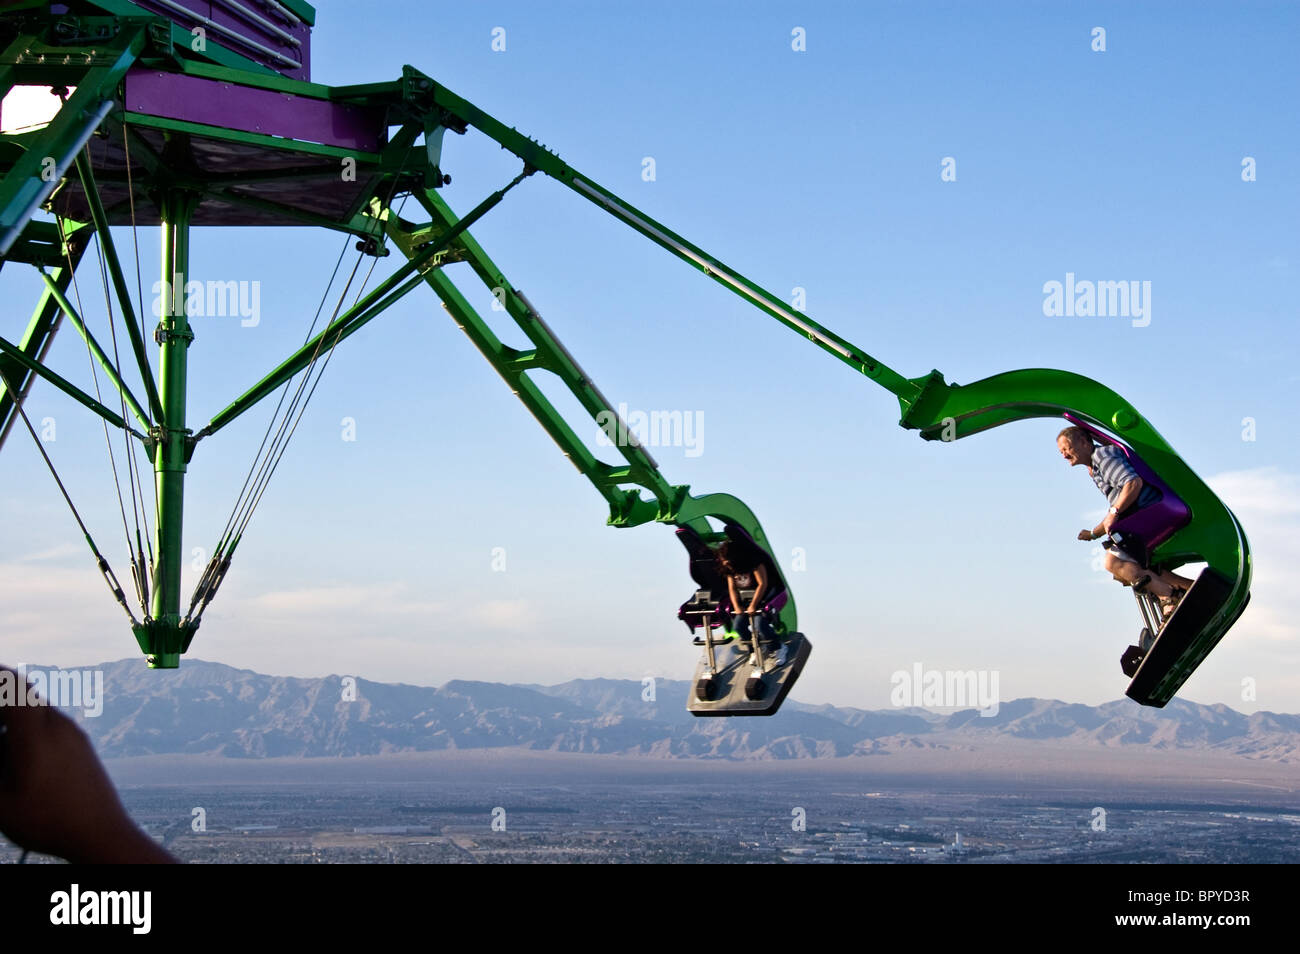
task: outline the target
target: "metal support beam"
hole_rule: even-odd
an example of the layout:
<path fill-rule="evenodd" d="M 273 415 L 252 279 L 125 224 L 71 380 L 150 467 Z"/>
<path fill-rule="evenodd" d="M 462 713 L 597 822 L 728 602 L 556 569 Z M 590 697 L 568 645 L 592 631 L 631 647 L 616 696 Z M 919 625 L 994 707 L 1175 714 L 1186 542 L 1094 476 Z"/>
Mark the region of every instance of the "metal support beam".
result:
<path fill-rule="evenodd" d="M 191 435 L 186 426 L 187 351 L 193 337 L 185 311 L 185 295 L 178 295 L 164 308 L 159 334 L 161 339 L 160 386 L 164 424 L 157 429 L 159 439 L 153 451 L 158 509 L 155 531 L 155 565 L 152 590 L 151 617 L 135 632 L 151 668 L 176 668 L 193 635 L 194 627 L 181 626 L 181 580 L 184 483 Z M 179 281 L 182 288 L 189 278 L 190 222 L 197 198 L 187 192 L 168 192 L 159 197 L 162 214 L 162 273 L 164 282 Z"/>
<path fill-rule="evenodd" d="M 121 378 L 115 365 L 99 344 L 85 324 L 84 320 L 70 302 L 54 278 L 42 270 L 41 276 L 47 288 L 47 292 L 53 296 L 61 309 L 69 318 L 126 403 L 142 426 L 147 430 L 151 425 L 150 421 L 127 385 Z"/>
<path fill-rule="evenodd" d="M 90 396 L 25 353 L 23 349 L 0 337 L 0 352 L 10 357 L 29 371 L 43 378 L 65 393 L 104 418 L 116 428 L 123 428 L 139 439 L 145 440 L 145 435 L 129 427 L 121 417 L 94 398 Z M 7 396 L 7 391 L 0 389 L 0 396 Z"/>
<path fill-rule="evenodd" d="M 48 287 L 38 302 L 18 348 L 27 357 L 42 366 L 59 326 L 63 312 Z M 0 356 L 0 372 L 19 389 L 18 403 L 25 400 L 37 375 L 31 368 L 6 355 Z M 70 241 L 65 261 L 71 263 L 54 267 L 52 276 L 55 285 L 62 293 L 70 284 L 73 273 L 85 249 L 85 241 Z M 6 391 L 0 394 L 0 448 L 2 448 L 17 416 L 12 396 Z"/>
<path fill-rule="evenodd" d="M 669 484 L 651 455 L 634 440 L 615 444 L 627 463 L 620 467 L 596 459 L 570 425 L 530 377 L 529 370 L 543 369 L 555 374 L 594 421 L 621 422 L 617 412 L 523 294 L 515 289 L 470 233 L 462 229 L 453 246 L 458 258 L 468 264 L 486 287 L 495 291 L 508 314 L 535 346 L 524 352 L 503 344 L 441 268 L 426 269 L 422 274 L 459 326 L 574 465 L 609 503 L 611 526 L 630 527 L 658 521 L 692 529 L 708 541 L 719 537 L 709 520 L 738 523 L 769 554 L 775 551 L 754 514 L 740 499 L 728 494 L 690 495 L 688 486 Z M 440 196 L 429 190 L 415 195 L 433 218 L 432 227 L 405 233 L 394 215 L 387 219 L 388 234 L 394 246 L 411 257 L 420 238 L 432 232 L 454 233 L 459 222 Z M 798 630 L 798 615 L 792 592 L 778 615 L 786 633 Z M 655 499 L 646 501 L 630 484 L 648 489 Z"/>
<path fill-rule="evenodd" d="M 421 280 L 418 275 L 393 290 L 399 280 L 412 270 L 404 267 L 336 319 L 286 359 L 265 377 L 214 417 L 195 437 L 196 441 L 212 434 L 249 409 L 312 362 L 315 358 L 355 332 L 418 286 Z"/>
<path fill-rule="evenodd" d="M 906 402 L 917 395 L 914 383 L 864 351 L 808 317 L 714 257 L 573 168 L 541 144 L 508 127 L 458 95 L 408 66 L 406 80 L 424 90 L 429 109 L 443 111 L 445 122 L 454 117 L 462 129 L 471 125 L 529 164 L 611 214 L 674 255 L 691 265 L 859 372 L 867 376 Z"/>
<path fill-rule="evenodd" d="M 418 273 L 430 266 L 434 259 L 454 243 L 461 233 L 498 204 L 507 192 L 530 172 L 524 171 L 505 187 L 487 197 L 463 219 L 432 242 L 414 250 L 408 261 L 284 361 L 268 375 L 211 420 L 196 436 L 196 440 L 210 435 L 265 397 L 312 362 L 328 340 L 331 348 L 339 341 L 349 336 L 420 284 L 421 278 Z"/>
<path fill-rule="evenodd" d="M 657 462 L 636 440 L 615 409 L 552 331 L 523 293 L 516 290 L 469 232 L 462 230 L 455 247 L 486 287 L 496 291 L 507 313 L 536 347 L 524 353 L 503 344 L 442 269 L 429 269 L 423 275 L 457 323 L 580 472 L 587 477 L 611 506 L 610 523 L 619 526 L 632 526 L 655 520 L 672 520 L 689 488 L 671 485 L 658 470 Z M 627 464 L 619 466 L 598 461 L 529 375 L 534 368 L 553 372 L 597 424 L 603 418 L 619 434 L 627 434 L 630 440 L 614 443 Z M 432 190 L 415 195 L 432 217 L 435 231 L 452 232 L 460 223 L 448 205 Z M 413 254 L 412 235 L 401 232 L 391 216 L 388 231 L 395 245 L 407 255 Z M 656 497 L 654 501 L 643 500 L 637 491 L 626 489 L 628 483 L 643 487 Z"/>

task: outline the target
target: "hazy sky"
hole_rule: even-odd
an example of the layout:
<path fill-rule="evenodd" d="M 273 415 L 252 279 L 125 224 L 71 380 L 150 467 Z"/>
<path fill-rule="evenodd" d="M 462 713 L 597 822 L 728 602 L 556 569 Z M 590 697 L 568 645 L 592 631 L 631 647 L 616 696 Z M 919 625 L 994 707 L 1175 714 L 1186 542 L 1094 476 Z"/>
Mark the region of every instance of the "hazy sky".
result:
<path fill-rule="evenodd" d="M 313 39 L 313 79 L 333 85 L 395 79 L 407 62 L 559 153 L 567 161 L 784 299 L 804 288 L 807 313 L 910 377 L 937 368 L 959 383 L 1020 367 L 1063 367 L 1106 382 L 1141 410 L 1242 519 L 1255 552 L 1255 593 L 1246 614 L 1184 688 L 1184 698 L 1246 710 L 1300 711 L 1299 598 L 1290 581 L 1300 550 L 1300 467 L 1295 428 L 1300 137 L 1296 126 L 1298 13 L 1292 5 L 813 3 L 324 3 Z M 557 183 L 534 175 L 473 231 L 616 405 L 682 413 L 699 425 L 693 446 L 651 447 L 669 481 L 737 495 L 756 511 L 787 570 L 814 653 L 794 697 L 864 707 L 888 706 L 891 672 L 912 668 L 998 670 L 1002 699 L 1036 695 L 1093 704 L 1123 695 L 1118 656 L 1141 628 L 1131 595 L 1094 566 L 1097 551 L 1074 535 L 1099 519 L 1105 502 L 1082 469 L 1069 470 L 1053 447 L 1058 421 L 1018 423 L 953 444 L 927 443 L 898 427 L 895 399 Z M 424 288 L 340 346 L 190 654 L 285 676 L 344 673 L 433 686 L 454 678 L 551 683 L 582 676 L 687 678 L 697 658 L 675 609 L 694 589 L 670 527 L 611 530 L 604 505 Z M 28 436 L 16 430 L 0 455 L 6 549 L 0 579 L 5 662 L 82 665 L 135 654 L 135 643 Z M 261 282 L 261 320 L 196 319 L 188 416 L 196 429 L 301 342 L 344 240 L 325 232 L 197 229 L 193 278 Z M 123 582 L 125 549 L 99 420 L 40 384 L 27 409 L 58 424 L 47 448 Z M 187 479 L 186 547 L 212 550 L 268 420 L 268 405 L 199 445 Z M 1076 278 L 1150 282 L 1149 319 L 1045 317 L 1043 285 Z M 445 198 L 462 214 L 519 171 L 511 156 L 473 132 L 444 142 Z M 0 273 L 6 339 L 19 339 L 37 293 L 33 277 L 14 265 Z M 86 348 L 66 326 L 48 357 L 52 367 L 90 390 Z M 522 341 L 463 265 L 448 272 L 509 343 Z M 78 281 L 88 314 L 103 327 L 102 293 L 93 266 Z M 140 233 L 147 294 L 157 264 L 157 231 Z M 944 157 L 955 160 L 956 181 L 941 181 Z M 790 569 L 795 547 L 806 553 L 806 570 Z M 1105 28 L 1105 52 L 1094 51 L 1093 28 Z"/>

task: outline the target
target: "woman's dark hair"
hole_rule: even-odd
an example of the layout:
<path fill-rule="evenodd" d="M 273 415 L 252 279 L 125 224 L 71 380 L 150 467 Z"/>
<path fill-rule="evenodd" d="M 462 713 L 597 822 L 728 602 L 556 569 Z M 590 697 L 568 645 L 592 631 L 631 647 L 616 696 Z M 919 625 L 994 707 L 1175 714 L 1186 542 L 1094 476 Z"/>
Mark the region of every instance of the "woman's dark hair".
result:
<path fill-rule="evenodd" d="M 756 546 L 748 543 L 735 540 L 726 540 L 719 545 L 716 552 L 719 563 L 724 573 L 728 575 L 751 572 L 757 568 L 763 560 L 763 556 Z"/>

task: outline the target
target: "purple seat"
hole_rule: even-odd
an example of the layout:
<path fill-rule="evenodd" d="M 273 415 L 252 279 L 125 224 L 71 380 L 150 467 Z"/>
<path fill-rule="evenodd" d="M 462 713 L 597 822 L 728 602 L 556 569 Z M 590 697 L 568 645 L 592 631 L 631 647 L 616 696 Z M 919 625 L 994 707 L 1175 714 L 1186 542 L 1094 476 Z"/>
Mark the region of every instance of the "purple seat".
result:
<path fill-rule="evenodd" d="M 1066 412 L 1065 418 L 1091 435 L 1095 441 L 1119 447 L 1145 485 L 1152 486 L 1160 492 L 1160 499 L 1121 518 L 1112 526 L 1112 532 L 1123 537 L 1125 551 L 1138 558 L 1145 568 L 1152 550 L 1190 522 L 1192 513 L 1188 507 L 1150 467 L 1127 446 Z"/>

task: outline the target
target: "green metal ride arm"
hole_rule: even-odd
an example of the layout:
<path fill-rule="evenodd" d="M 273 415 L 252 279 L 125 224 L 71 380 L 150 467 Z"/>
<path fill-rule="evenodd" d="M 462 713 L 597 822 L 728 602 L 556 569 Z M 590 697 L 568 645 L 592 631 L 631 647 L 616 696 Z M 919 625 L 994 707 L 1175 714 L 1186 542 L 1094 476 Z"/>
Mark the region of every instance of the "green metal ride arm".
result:
<path fill-rule="evenodd" d="M 617 445 L 627 465 L 611 467 L 595 458 L 529 376 L 536 370 L 549 371 L 559 378 L 593 419 L 602 414 L 617 422 L 615 410 L 520 290 L 515 288 L 467 230 L 457 238 L 454 260 L 465 261 L 487 288 L 492 289 L 504 309 L 534 346 L 523 351 L 505 346 L 439 267 L 424 269 L 424 280 L 429 283 L 460 327 L 562 449 L 563 453 L 593 484 L 611 506 L 611 524 L 632 526 L 673 515 L 686 489 L 670 485 L 659 472 L 656 461 L 633 440 Z M 428 189 L 416 197 L 434 219 L 429 229 L 408 233 L 401 230 L 394 215 L 389 218 L 389 236 L 405 255 L 416 255 L 419 243 L 448 232 L 460 222 L 440 196 Z M 637 492 L 619 489 L 628 483 L 644 487 L 654 495 L 655 502 L 643 501 Z"/>
<path fill-rule="evenodd" d="M 784 303 L 780 299 L 567 164 L 541 144 L 507 126 L 428 77 L 407 66 L 402 83 L 414 102 L 437 116 L 438 126 L 462 133 L 472 126 L 524 161 L 587 199 L 894 394 L 900 402 L 902 426 L 921 430 L 922 437 L 956 439 L 1010 421 L 1063 414 L 1067 410 L 1122 437 L 1181 496 L 1194 518 L 1153 551 L 1152 560 L 1170 567 L 1201 559 L 1234 583 L 1232 595 L 1220 616 L 1226 628 L 1247 600 L 1251 574 L 1249 545 L 1237 518 L 1135 409 L 1111 389 L 1073 372 L 1045 369 L 1022 370 L 997 375 L 964 387 L 946 383 L 938 371 L 910 380 L 858 347 Z M 479 269 L 481 278 L 490 284 L 494 278 Z M 497 365 L 491 346 L 483 352 Z"/>
<path fill-rule="evenodd" d="M 916 396 L 915 384 L 842 337 L 809 318 L 692 243 L 562 161 L 550 150 L 497 120 L 454 93 L 408 66 L 404 69 L 409 81 L 413 76 L 416 83 L 426 82 L 428 108 L 442 112 L 445 125 L 461 133 L 471 125 L 529 164 L 621 220 L 657 244 L 737 294 L 848 365 L 871 378 L 904 401 Z"/>
<path fill-rule="evenodd" d="M 425 244 L 433 242 L 444 250 L 420 267 L 420 272 L 460 328 L 572 462 L 606 500 L 610 508 L 609 524 L 622 528 L 656 521 L 690 528 L 707 541 L 720 537 L 707 518 L 737 523 L 770 554 L 774 551 L 755 515 L 742 501 L 728 494 L 690 495 L 688 486 L 670 484 L 659 470 L 656 460 L 634 439 L 612 442 L 625 461 L 623 465 L 599 461 L 531 376 L 538 371 L 554 374 L 594 422 L 616 433 L 629 433 L 615 409 L 523 293 L 512 284 L 469 232 L 462 229 L 453 243 L 444 239 L 463 223 L 437 193 L 430 189 L 415 196 L 433 220 L 426 226 L 409 228 L 394 214 L 386 217 L 388 238 L 412 262 L 417 261 Z M 466 262 L 533 346 L 524 351 L 505 345 L 447 275 L 446 266 L 458 262 Z M 778 629 L 782 632 L 798 631 L 797 609 L 792 593 L 780 613 Z M 647 490 L 653 499 L 646 499 L 629 485 Z"/>
<path fill-rule="evenodd" d="M 947 384 L 937 370 L 915 381 L 922 391 L 919 400 L 903 407 L 902 426 L 919 430 L 924 439 L 954 440 L 1013 421 L 1041 417 L 1060 417 L 1067 411 L 1120 437 L 1186 502 L 1194 519 L 1154 550 L 1152 561 L 1173 566 L 1201 559 L 1230 578 L 1241 579 L 1248 589 L 1250 570 L 1249 546 L 1243 533 L 1225 533 L 1223 529 L 1240 526 L 1235 516 L 1153 427 L 1130 403 L 1108 387 L 1081 375 L 1056 369 L 1026 369 L 1003 373 L 967 385 Z"/>
<path fill-rule="evenodd" d="M 1184 498 L 1198 519 L 1158 548 L 1156 558 L 1177 563 L 1201 558 L 1235 578 L 1248 571 L 1248 549 L 1243 535 L 1224 534 L 1224 528 L 1237 524 L 1230 512 L 1140 415 L 1118 395 L 1094 381 L 1066 371 L 1042 370 L 1011 372 L 963 388 L 946 384 L 937 370 L 922 378 L 908 379 L 857 346 L 782 302 L 779 298 L 562 161 L 546 147 L 507 126 L 433 80 L 407 66 L 405 81 L 425 90 L 427 108 L 440 112 L 444 126 L 460 133 L 470 126 L 606 211 L 894 394 L 900 402 L 902 426 L 921 429 L 924 437 L 935 437 L 948 417 L 956 418 L 955 438 L 1002 423 L 1031 417 L 1056 416 L 1072 409 L 1102 427 L 1117 431 Z"/>

